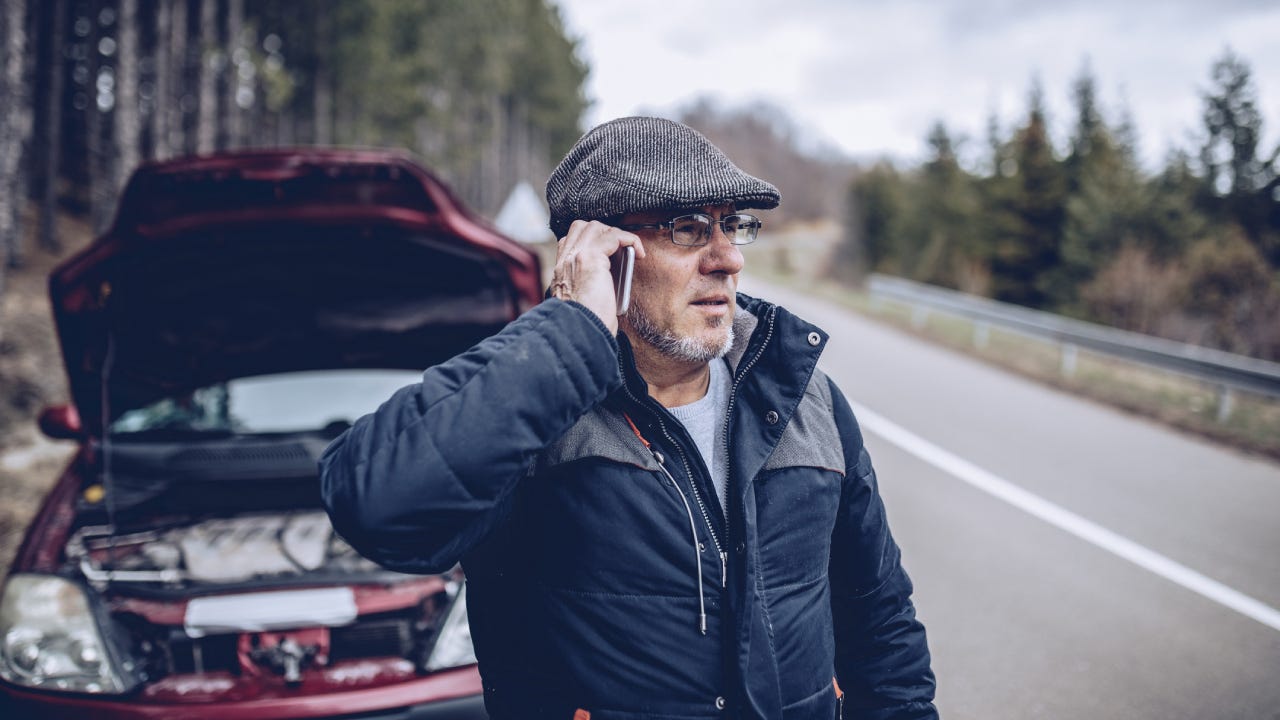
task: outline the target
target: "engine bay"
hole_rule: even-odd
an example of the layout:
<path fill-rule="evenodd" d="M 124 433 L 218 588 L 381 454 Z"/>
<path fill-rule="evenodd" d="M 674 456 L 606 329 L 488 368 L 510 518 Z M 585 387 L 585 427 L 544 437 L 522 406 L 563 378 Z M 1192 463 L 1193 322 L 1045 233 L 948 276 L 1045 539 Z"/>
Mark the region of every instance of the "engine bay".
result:
<path fill-rule="evenodd" d="M 238 692 L 260 692 L 264 683 L 319 688 L 358 687 L 403 680 L 443 666 L 472 662 L 460 570 L 436 576 L 412 576 L 387 570 L 362 557 L 335 533 L 325 511 L 309 509 L 197 517 L 176 515 L 152 518 L 153 529 L 116 533 L 107 525 L 84 525 L 72 533 L 66 545 L 67 572 L 81 576 L 93 593 L 112 644 L 141 680 L 146 693 L 154 698 L 187 701 L 206 692 L 212 698 L 234 686 Z M 446 625 L 458 626 L 447 641 L 440 640 Z"/>
<path fill-rule="evenodd" d="M 202 585 L 298 580 L 310 576 L 358 575 L 388 572 L 360 556 L 334 532 L 326 514 L 320 510 L 277 513 L 252 513 L 168 523 L 161 529 L 115 534 L 110 526 L 85 526 L 70 536 L 65 554 L 92 585 L 143 584 L 178 588 Z"/>

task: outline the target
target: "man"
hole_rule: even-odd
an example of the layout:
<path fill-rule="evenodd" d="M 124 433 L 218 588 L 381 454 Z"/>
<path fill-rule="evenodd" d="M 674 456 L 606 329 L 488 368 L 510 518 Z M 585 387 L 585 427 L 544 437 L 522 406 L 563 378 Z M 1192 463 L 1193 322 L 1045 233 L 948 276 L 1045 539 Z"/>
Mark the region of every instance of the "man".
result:
<path fill-rule="evenodd" d="M 557 167 L 546 186 L 552 228 L 561 239 L 549 299 L 478 346 L 425 372 L 421 384 L 405 388 L 331 444 L 321 461 L 323 493 L 336 529 L 361 552 L 391 568 L 414 572 L 442 572 L 460 560 L 467 575 L 470 624 L 492 718 L 572 718 L 824 718 L 844 718 L 936 718 L 928 650 L 856 421 L 845 399 L 815 367 L 827 336 L 781 308 L 734 292 L 743 261 L 738 245 L 754 240 L 760 223 L 745 210 L 777 206 L 777 188 L 741 171 L 704 137 L 682 124 L 655 118 L 623 118 L 588 131 Z M 626 245 L 636 253 L 631 310 L 618 317 L 609 258 Z"/>

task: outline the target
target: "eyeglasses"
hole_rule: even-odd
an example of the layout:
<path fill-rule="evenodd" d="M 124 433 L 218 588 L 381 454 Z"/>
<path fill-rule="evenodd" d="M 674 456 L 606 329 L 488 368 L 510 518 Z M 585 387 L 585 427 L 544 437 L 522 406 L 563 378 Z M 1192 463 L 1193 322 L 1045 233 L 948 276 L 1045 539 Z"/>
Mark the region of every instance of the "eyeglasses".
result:
<path fill-rule="evenodd" d="M 706 245 L 710 241 L 712 227 L 717 224 L 733 245 L 743 245 L 752 243 L 756 239 L 762 223 L 759 218 L 749 214 L 730 214 L 718 221 L 702 212 L 676 217 L 661 223 L 618 225 L 619 229 L 630 231 L 646 229 L 670 229 L 672 242 L 677 245 L 694 247 Z"/>

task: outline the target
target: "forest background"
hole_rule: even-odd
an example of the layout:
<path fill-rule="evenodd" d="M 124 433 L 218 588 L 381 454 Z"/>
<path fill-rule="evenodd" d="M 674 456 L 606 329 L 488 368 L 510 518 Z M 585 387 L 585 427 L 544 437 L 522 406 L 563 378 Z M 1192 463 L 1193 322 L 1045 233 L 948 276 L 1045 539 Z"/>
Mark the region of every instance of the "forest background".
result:
<path fill-rule="evenodd" d="M 142 161 L 244 147 L 310 145 L 387 146 L 413 151 L 475 209 L 492 217 L 516 183 L 541 187 L 552 165 L 578 136 L 589 101 L 583 89 L 589 72 L 553 3 L 541 0 L 0 0 L 0 294 L 43 292 L 43 283 L 17 285 L 23 272 L 47 273 L 49 261 L 108 225 L 117 195 L 132 168 Z M 926 140 L 931 154 L 922 165 L 854 162 L 799 132 L 783 108 L 761 103 L 725 108 L 704 100 L 685 106 L 676 116 L 707 134 L 745 168 L 778 184 L 787 202 L 767 218 L 771 227 L 827 222 L 843 229 L 826 270 L 833 281 L 856 282 L 875 270 L 1120 327 L 1280 361 L 1280 148 L 1260 147 L 1264 120 L 1248 61 L 1225 48 L 1201 86 L 1202 124 L 1186 147 L 1172 150 L 1161 168 L 1143 169 L 1137 159 L 1141 141 L 1125 107 L 1101 107 L 1096 78 L 1086 62 L 1070 90 L 1074 102 L 1066 146 L 1055 146 L 1039 83 L 1031 80 L 1024 117 L 1006 127 L 991 119 L 980 162 L 961 164 L 959 146 L 941 117 Z M 0 432 L 8 419 L 29 420 L 39 405 L 61 398 L 59 381 L 20 373 L 4 360 L 28 354 L 34 341 L 14 316 L 0 312 L 0 401 Z M 35 366 L 46 377 L 57 352 Z"/>

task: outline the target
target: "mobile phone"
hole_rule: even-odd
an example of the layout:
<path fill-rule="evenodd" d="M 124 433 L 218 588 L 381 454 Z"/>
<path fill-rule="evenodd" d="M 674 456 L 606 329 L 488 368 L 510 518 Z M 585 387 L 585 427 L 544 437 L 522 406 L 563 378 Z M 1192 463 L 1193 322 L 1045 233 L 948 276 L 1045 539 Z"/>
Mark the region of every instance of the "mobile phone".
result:
<path fill-rule="evenodd" d="M 635 252 L 634 247 L 630 246 L 623 246 L 611 258 L 611 270 L 613 274 L 616 301 L 617 315 L 621 316 L 626 314 L 629 308 Z"/>

